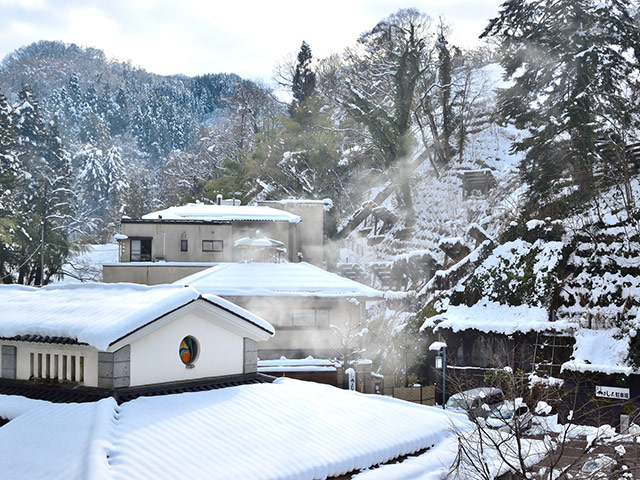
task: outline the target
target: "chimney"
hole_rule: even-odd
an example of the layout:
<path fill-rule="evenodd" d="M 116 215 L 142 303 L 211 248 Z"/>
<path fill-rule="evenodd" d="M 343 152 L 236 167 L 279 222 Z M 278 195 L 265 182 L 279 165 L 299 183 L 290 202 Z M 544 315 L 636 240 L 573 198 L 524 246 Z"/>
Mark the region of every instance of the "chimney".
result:
<path fill-rule="evenodd" d="M 222 203 L 223 198 L 222 194 L 217 194 L 216 199 L 216 201 L 217 205 L 221 205 Z"/>

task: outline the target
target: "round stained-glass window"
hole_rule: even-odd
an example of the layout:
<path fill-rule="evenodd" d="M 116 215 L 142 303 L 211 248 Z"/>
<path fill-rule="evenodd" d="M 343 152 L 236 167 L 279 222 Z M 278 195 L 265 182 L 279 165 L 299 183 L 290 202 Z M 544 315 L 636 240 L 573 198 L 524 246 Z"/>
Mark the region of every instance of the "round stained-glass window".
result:
<path fill-rule="evenodd" d="M 186 336 L 180 344 L 179 352 L 180 358 L 183 363 L 188 366 L 192 366 L 197 358 L 198 352 L 198 344 L 195 338 L 191 336 Z"/>

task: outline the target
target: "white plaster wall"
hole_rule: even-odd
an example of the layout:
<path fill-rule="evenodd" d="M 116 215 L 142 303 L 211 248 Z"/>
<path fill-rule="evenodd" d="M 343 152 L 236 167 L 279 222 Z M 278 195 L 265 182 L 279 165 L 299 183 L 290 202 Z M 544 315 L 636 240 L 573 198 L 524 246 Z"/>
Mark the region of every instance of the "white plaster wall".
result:
<path fill-rule="evenodd" d="M 212 376 L 239 374 L 243 373 L 243 337 L 217 325 L 214 321 L 204 319 L 195 312 L 188 312 L 183 316 L 131 343 L 130 384 L 132 386 L 173 381 L 188 380 Z M 199 343 L 199 353 L 193 368 L 187 368 L 179 358 L 179 347 L 182 339 L 188 335 L 194 336 Z"/>
<path fill-rule="evenodd" d="M 40 353 L 44 355 L 50 354 L 52 363 L 51 370 L 51 374 L 53 374 L 53 355 L 59 355 L 59 371 L 61 371 L 62 362 L 61 355 L 76 356 L 76 365 L 78 365 L 80 356 L 84 356 L 84 381 L 79 383 L 83 385 L 96 387 L 98 376 L 98 351 L 94 348 L 86 345 L 82 346 L 74 345 L 64 345 L 7 341 L 2 341 L 0 345 L 7 345 L 16 346 L 16 361 L 17 365 L 16 372 L 16 379 L 28 380 L 30 376 L 30 353 L 36 354 Z"/>

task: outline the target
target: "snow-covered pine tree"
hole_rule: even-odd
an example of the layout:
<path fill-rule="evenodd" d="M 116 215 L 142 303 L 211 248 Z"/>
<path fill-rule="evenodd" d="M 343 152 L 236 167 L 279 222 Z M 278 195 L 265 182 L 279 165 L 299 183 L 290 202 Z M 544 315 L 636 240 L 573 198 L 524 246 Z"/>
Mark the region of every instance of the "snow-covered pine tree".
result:
<path fill-rule="evenodd" d="M 15 229 L 15 188 L 19 170 L 17 160 L 15 156 L 15 137 L 11 119 L 11 108 L 5 96 L 0 91 L 0 283 L 5 283 L 4 278 L 9 275 L 11 262 L 13 238 L 13 233 Z"/>
<path fill-rule="evenodd" d="M 297 57 L 297 62 L 292 81 L 292 90 L 293 98 L 299 103 L 303 102 L 312 95 L 315 89 L 316 81 L 315 73 L 311 70 L 312 54 L 310 47 L 305 41 L 303 41 Z"/>
<path fill-rule="evenodd" d="M 111 146 L 104 157 L 104 165 L 103 169 L 105 176 L 105 191 L 108 201 L 111 205 L 119 208 L 120 198 L 123 193 L 128 187 L 126 176 L 126 168 L 122 156 L 122 151 L 120 147 L 116 146 Z"/>
<path fill-rule="evenodd" d="M 29 284 L 46 284 L 52 276 L 59 274 L 68 253 L 68 224 L 73 214 L 73 204 L 70 186 L 72 175 L 69 156 L 63 148 L 58 127 L 55 121 L 46 126 L 40 111 L 39 102 L 29 87 L 25 86 L 18 94 L 19 101 L 13 109 L 13 122 L 16 134 L 16 154 L 18 161 L 20 174 L 17 180 L 16 197 L 16 229 L 13 265 L 17 272 L 17 278 L 13 277 L 9 280 Z"/>
<path fill-rule="evenodd" d="M 629 102 L 629 93 L 637 88 L 640 52 L 640 33 L 630 15 L 630 2 L 626 0 L 509 0 L 502 5 L 499 16 L 491 20 L 481 36 L 498 38 L 502 43 L 502 66 L 514 84 L 500 93 L 500 111 L 504 119 L 527 131 L 524 138 L 512 146 L 515 151 L 526 152 L 520 168 L 528 187 L 528 213 L 544 208 L 546 214 L 557 214 L 593 196 L 604 178 L 598 178 L 598 169 L 601 159 L 597 143 L 607 138 L 610 131 L 630 124 L 637 111 L 637 102 Z"/>

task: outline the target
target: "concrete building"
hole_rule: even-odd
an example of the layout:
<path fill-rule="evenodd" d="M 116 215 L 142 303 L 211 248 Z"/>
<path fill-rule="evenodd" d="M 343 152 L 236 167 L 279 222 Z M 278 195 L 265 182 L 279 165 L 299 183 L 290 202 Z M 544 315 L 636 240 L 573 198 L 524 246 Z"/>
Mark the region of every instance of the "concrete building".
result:
<path fill-rule="evenodd" d="M 301 259 L 313 265 L 322 266 L 324 259 L 324 243 L 323 239 L 324 221 L 324 213 L 325 209 L 331 206 L 330 200 L 317 200 L 285 199 L 287 200 L 269 201 L 259 201 L 258 205 L 275 209 L 279 209 L 290 213 L 299 216 L 302 221 L 297 227 L 297 234 L 299 249 L 301 254 Z"/>
<path fill-rule="evenodd" d="M 139 219 L 122 218 L 121 223 L 121 233 L 116 236 L 120 246 L 118 263 L 111 263 L 103 265 L 103 281 L 107 283 L 130 282 L 152 285 L 169 283 L 222 262 L 256 261 L 261 262 L 294 262 L 305 261 L 321 267 L 323 260 L 323 214 L 325 202 L 294 200 L 275 202 L 262 202 L 261 206 L 241 206 L 220 200 L 217 205 L 189 204 L 150 213 Z M 247 240 L 254 240 L 249 245 L 259 245 L 268 241 L 271 248 L 247 248 Z"/>
<path fill-rule="evenodd" d="M 229 300 L 265 319 L 275 327 L 276 336 L 258 345 L 260 359 L 277 359 L 283 356 L 295 359 L 305 358 L 310 355 L 316 358 L 332 358 L 341 356 L 342 343 L 348 338 L 352 340 L 366 325 L 366 301 L 380 300 L 383 296 L 382 292 L 301 261 L 301 263 L 233 263 L 221 264 L 177 281 L 176 284 L 191 286 L 203 293 L 216 295 Z"/>
<path fill-rule="evenodd" d="M 194 289 L 169 285 L 153 287 L 131 285 L 80 284 L 37 288 L 0 285 L 0 303 L 3 307 L 0 329 L 0 393 L 6 381 L 27 381 L 60 386 L 71 385 L 104 390 L 123 389 L 170 383 L 181 384 L 214 378 L 257 374 L 257 343 L 268 339 L 275 331 L 267 322 L 227 301 L 210 295 L 202 295 Z"/>

